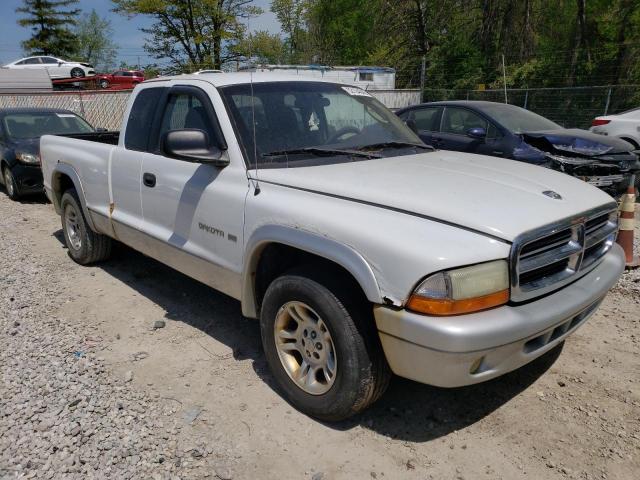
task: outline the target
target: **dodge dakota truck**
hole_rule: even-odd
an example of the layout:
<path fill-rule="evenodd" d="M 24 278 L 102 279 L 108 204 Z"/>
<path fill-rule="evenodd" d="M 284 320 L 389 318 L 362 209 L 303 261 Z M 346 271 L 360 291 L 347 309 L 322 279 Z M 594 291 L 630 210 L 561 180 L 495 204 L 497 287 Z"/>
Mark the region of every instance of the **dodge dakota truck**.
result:
<path fill-rule="evenodd" d="M 523 366 L 563 342 L 591 316 L 623 270 L 623 254 L 616 241 L 617 206 L 607 194 L 579 180 L 548 169 L 494 157 L 435 150 L 425 145 L 404 123 L 368 93 L 352 86 L 276 74 L 247 72 L 159 78 L 137 86 L 130 99 L 120 132 L 107 136 L 43 136 L 41 144 L 45 189 L 61 221 L 69 256 L 82 265 L 106 260 L 113 238 L 240 301 L 243 315 L 259 319 L 266 360 L 284 397 L 302 412 L 324 420 L 340 420 L 361 411 L 382 395 L 392 374 L 441 387 L 456 387 L 485 381 Z"/>

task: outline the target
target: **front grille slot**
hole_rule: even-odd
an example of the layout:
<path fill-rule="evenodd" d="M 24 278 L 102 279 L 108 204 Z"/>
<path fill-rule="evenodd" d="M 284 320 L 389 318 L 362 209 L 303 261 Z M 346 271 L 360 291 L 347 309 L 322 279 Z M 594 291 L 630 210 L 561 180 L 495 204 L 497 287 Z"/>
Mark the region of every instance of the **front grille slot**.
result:
<path fill-rule="evenodd" d="M 565 260 L 539 268 L 533 271 L 527 272 L 520 275 L 520 284 L 522 285 L 535 287 L 537 281 L 558 275 L 566 270 L 569 261 L 565 259 Z"/>
<path fill-rule="evenodd" d="M 571 239 L 571 231 L 567 229 L 537 240 L 531 242 L 527 244 L 522 248 L 520 256 L 521 259 L 544 252 L 545 251 L 556 246 L 560 246 L 565 244 Z"/>
<path fill-rule="evenodd" d="M 578 277 L 596 264 L 612 246 L 617 229 L 617 219 L 615 207 L 611 205 L 607 206 L 530 233 L 515 241 L 512 253 L 512 301 L 523 301 L 559 288 Z"/>

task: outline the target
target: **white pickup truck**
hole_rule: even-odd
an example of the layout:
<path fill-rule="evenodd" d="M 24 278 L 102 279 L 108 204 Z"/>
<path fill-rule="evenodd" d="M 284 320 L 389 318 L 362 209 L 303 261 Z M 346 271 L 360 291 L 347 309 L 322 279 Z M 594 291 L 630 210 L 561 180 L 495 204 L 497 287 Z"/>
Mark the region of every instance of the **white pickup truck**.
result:
<path fill-rule="evenodd" d="M 107 259 L 113 238 L 241 301 L 243 315 L 260 319 L 265 356 L 285 398 L 303 412 L 322 419 L 339 420 L 362 410 L 383 394 L 391 374 L 442 387 L 454 387 L 482 382 L 518 368 L 560 344 L 591 316 L 623 270 L 623 252 L 614 242 L 617 228 L 616 204 L 603 192 L 577 179 L 547 169 L 493 157 L 433 150 L 425 146 L 406 125 L 364 90 L 340 84 L 268 74 L 237 73 L 160 78 L 138 86 L 131 97 L 120 133 L 87 135 L 82 138 L 43 136 L 41 150 L 46 191 L 61 219 L 69 255 L 82 265 Z"/>

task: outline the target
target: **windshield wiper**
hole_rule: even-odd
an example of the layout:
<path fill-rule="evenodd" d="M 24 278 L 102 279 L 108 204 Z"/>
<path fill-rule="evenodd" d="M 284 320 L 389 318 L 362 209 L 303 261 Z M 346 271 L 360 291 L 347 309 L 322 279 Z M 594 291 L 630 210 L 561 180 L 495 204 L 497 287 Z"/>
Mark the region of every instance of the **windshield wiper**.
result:
<path fill-rule="evenodd" d="M 376 154 L 356 150 L 344 149 L 329 149 L 314 147 L 303 148 L 284 150 L 280 150 L 262 154 L 263 157 L 291 155 L 296 154 L 310 154 L 320 156 L 343 155 L 348 155 L 369 158 L 381 158 L 381 156 Z"/>
<path fill-rule="evenodd" d="M 431 150 L 435 150 L 435 148 L 429 145 L 410 142 L 398 141 L 390 141 L 388 142 L 384 142 L 373 144 L 365 145 L 357 148 L 360 150 L 371 149 L 394 148 L 401 148 L 408 147 L 426 149 Z"/>

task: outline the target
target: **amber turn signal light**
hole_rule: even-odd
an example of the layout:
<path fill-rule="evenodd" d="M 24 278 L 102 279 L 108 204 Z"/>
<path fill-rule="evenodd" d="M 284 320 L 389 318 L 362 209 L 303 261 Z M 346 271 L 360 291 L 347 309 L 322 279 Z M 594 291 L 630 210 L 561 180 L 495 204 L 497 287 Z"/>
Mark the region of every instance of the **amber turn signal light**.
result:
<path fill-rule="evenodd" d="M 456 300 L 427 298 L 413 294 L 406 305 L 408 309 L 418 313 L 437 316 L 456 315 L 475 312 L 499 306 L 507 303 L 509 299 L 509 289 L 505 289 L 497 292 L 482 296 L 472 298 Z"/>

